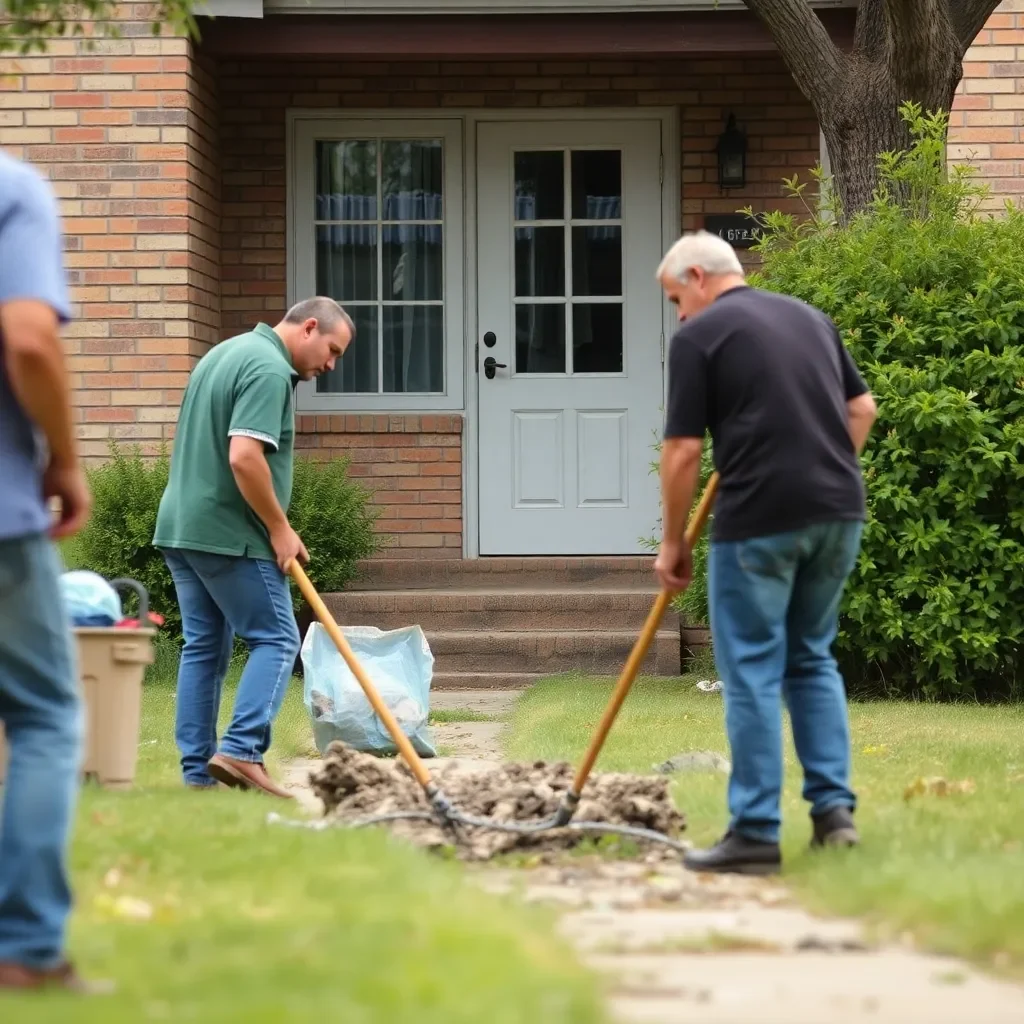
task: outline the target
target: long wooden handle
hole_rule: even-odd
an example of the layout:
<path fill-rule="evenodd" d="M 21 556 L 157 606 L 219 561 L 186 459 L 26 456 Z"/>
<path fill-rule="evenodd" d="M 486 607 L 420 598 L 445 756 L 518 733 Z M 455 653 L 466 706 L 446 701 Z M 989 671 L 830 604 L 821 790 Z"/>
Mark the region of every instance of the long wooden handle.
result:
<path fill-rule="evenodd" d="M 663 589 L 656 599 L 638 639 L 625 665 L 604 713 L 576 775 L 572 792 L 578 797 L 582 790 L 604 745 L 608 735 L 645 659 L 663 618 L 674 595 Z M 706 525 L 718 489 L 719 477 L 716 471 L 709 479 L 701 499 L 688 524 L 684 539 L 692 550 Z"/>
<path fill-rule="evenodd" d="M 327 632 L 350 669 L 414 775 L 423 788 L 429 791 L 433 788 L 431 776 L 428 770 L 354 654 L 344 635 L 299 563 L 293 559 L 286 567 L 308 603 Z"/>

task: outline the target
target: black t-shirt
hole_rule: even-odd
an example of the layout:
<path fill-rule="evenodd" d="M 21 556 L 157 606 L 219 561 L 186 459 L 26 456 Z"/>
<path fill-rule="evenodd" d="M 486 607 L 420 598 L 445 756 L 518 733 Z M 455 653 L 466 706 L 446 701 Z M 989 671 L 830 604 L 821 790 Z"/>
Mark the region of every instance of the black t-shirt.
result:
<path fill-rule="evenodd" d="M 665 438 L 712 436 L 714 460 L 721 477 L 714 513 L 714 539 L 732 541 L 795 530 L 814 523 L 865 519 L 865 493 L 859 463 L 848 429 L 847 401 L 868 390 L 831 320 L 818 309 L 789 297 L 742 286 L 725 292 L 704 311 L 683 323 L 672 340 L 669 358 L 669 390 Z"/>

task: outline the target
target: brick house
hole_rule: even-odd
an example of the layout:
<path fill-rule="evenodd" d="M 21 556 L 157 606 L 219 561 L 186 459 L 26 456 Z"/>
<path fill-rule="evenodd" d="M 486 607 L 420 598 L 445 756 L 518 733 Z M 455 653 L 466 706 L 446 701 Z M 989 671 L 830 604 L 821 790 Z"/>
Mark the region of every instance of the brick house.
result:
<path fill-rule="evenodd" d="M 84 452 L 101 459 L 111 438 L 153 445 L 171 437 L 188 371 L 209 346 L 262 320 L 273 322 L 294 299 L 325 291 L 344 303 L 359 324 L 359 341 L 330 377 L 297 390 L 301 444 L 319 458 L 344 453 L 375 491 L 392 558 L 472 560 L 480 556 L 634 556 L 658 519 L 657 480 L 648 472 L 661 416 L 665 342 L 674 324 L 652 276 L 658 260 L 680 229 L 702 226 L 709 215 L 785 206 L 780 181 L 824 157 L 816 120 L 757 20 L 736 0 L 568 0 L 210 0 L 200 43 L 150 35 L 148 6 L 124 4 L 121 39 L 54 41 L 46 55 L 1 60 L 0 143 L 45 169 L 62 199 L 76 316 L 67 333 Z M 1018 194 L 1024 154 L 1024 0 L 1005 0 L 969 52 L 954 118 L 953 157 L 974 156 L 998 197 Z M 744 187 L 722 190 L 715 148 L 731 114 L 748 136 Z M 825 0 L 820 16 L 839 42 L 852 40 L 853 4 Z"/>

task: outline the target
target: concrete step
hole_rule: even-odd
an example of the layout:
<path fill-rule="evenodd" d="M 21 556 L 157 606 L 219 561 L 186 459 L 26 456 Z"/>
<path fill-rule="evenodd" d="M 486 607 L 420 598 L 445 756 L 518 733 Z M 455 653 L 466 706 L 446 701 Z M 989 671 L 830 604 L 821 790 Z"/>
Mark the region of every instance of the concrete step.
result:
<path fill-rule="evenodd" d="M 448 589 L 501 589 L 506 588 L 555 589 L 587 585 L 607 587 L 654 587 L 653 556 L 649 557 L 596 557 L 590 558 L 536 557 L 458 559 L 376 559 L 362 563 L 359 576 L 351 585 L 352 589 L 381 591 Z"/>
<path fill-rule="evenodd" d="M 434 672 L 431 687 L 432 691 L 483 690 L 523 690 L 544 677 L 543 674 L 516 672 Z"/>
<path fill-rule="evenodd" d="M 484 632 L 473 630 L 427 632 L 427 638 L 435 658 L 435 671 L 442 673 L 465 672 L 503 672 L 555 674 L 569 672 L 603 675 L 619 675 L 637 639 L 639 633 L 631 631 L 548 631 Z M 674 676 L 680 673 L 680 631 L 663 630 L 657 634 L 642 668 L 644 674 Z"/>
<path fill-rule="evenodd" d="M 565 630 L 582 631 L 615 630 L 638 630 L 647 618 L 656 595 L 653 590 L 585 587 L 578 590 L 478 590 L 345 592 L 325 595 L 325 602 L 339 623 L 347 625 L 372 625 L 387 630 L 417 624 L 427 632 L 457 630 L 496 631 Z M 664 624 L 665 631 L 678 629 L 678 617 L 670 612 Z"/>

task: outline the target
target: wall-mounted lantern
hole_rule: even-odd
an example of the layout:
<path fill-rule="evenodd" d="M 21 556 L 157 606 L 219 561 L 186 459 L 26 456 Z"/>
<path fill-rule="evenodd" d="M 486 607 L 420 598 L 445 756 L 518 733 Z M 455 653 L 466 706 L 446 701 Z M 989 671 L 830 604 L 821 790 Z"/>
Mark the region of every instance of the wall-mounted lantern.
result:
<path fill-rule="evenodd" d="M 719 138 L 717 147 L 720 188 L 725 189 L 734 189 L 746 187 L 746 163 L 747 143 L 746 134 L 737 127 L 735 114 L 730 114 L 725 130 Z"/>

